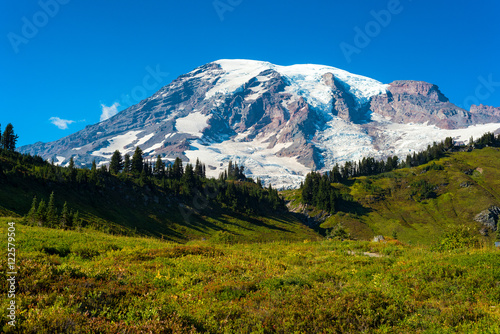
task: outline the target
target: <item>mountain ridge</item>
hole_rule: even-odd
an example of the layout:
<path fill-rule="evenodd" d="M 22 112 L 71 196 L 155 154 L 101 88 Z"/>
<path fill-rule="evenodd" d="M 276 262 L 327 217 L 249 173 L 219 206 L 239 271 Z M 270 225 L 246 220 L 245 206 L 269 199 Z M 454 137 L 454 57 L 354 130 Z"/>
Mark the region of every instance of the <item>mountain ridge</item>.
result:
<path fill-rule="evenodd" d="M 320 65 L 302 65 L 280 66 L 265 62 L 245 60 L 220 60 L 202 66 L 179 77 L 148 98 L 122 111 L 109 119 L 51 143 L 38 143 L 21 147 L 19 152 L 37 154 L 64 166 L 72 156 L 79 166 L 89 166 L 94 159 L 100 164 L 107 163 L 115 149 L 130 154 L 139 145 L 147 156 L 161 155 L 164 160 L 172 160 L 179 156 L 185 162 L 193 162 L 198 158 L 208 164 L 207 174 L 217 176 L 225 162 L 233 160 L 246 167 L 249 176 L 261 178 L 264 183 L 283 188 L 297 187 L 309 170 L 329 170 L 333 164 L 369 156 L 380 158 L 390 155 L 404 155 L 423 149 L 434 141 L 439 141 L 449 136 L 458 141 L 465 141 L 471 136 L 479 136 L 488 131 L 494 132 L 500 128 L 500 112 L 494 107 L 473 107 L 470 112 L 452 105 L 436 85 L 418 81 L 404 80 L 386 84 L 333 67 Z"/>

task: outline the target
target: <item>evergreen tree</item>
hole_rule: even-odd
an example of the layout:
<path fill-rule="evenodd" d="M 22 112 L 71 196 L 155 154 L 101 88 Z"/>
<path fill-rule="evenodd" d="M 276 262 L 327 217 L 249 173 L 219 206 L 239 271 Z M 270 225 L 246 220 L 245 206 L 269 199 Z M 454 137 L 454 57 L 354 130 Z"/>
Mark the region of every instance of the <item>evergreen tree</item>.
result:
<path fill-rule="evenodd" d="M 197 157 L 194 170 L 194 173 L 196 176 L 201 178 L 204 177 L 203 172 L 203 168 L 201 163 Z"/>
<path fill-rule="evenodd" d="M 16 144 L 18 139 L 18 136 L 14 134 L 13 126 L 10 122 L 6 127 L 1 138 L 1 147 L 9 151 L 15 151 Z"/>
<path fill-rule="evenodd" d="M 147 176 L 146 171 L 147 170 L 143 169 L 140 174 L 139 179 L 139 184 L 142 188 L 147 182 Z"/>
<path fill-rule="evenodd" d="M 77 227 L 81 227 L 81 222 L 79 214 L 79 213 L 78 209 L 73 217 L 73 225 L 75 225 Z"/>
<path fill-rule="evenodd" d="M 257 180 L 257 186 L 262 189 L 263 187 L 261 179 L 258 177 Z"/>
<path fill-rule="evenodd" d="M 47 220 L 47 226 L 50 227 L 54 227 L 57 223 L 57 212 L 54 201 L 54 192 L 52 192 L 49 198 L 49 202 L 47 208 L 47 216 L 46 214 Z"/>
<path fill-rule="evenodd" d="M 141 149 L 137 146 L 135 150 L 134 154 L 132 158 L 131 167 L 131 172 L 134 173 L 139 174 L 142 172 L 143 168 L 143 153 Z"/>
<path fill-rule="evenodd" d="M 123 170 L 124 173 L 128 173 L 131 172 L 131 165 L 130 156 L 127 152 L 124 157 Z"/>
<path fill-rule="evenodd" d="M 67 202 L 65 200 L 63 207 L 62 212 L 61 210 L 60 224 L 62 228 L 65 228 L 70 225 L 70 213 L 69 211 Z"/>
<path fill-rule="evenodd" d="M 162 177 L 165 175 L 165 164 L 162 160 L 161 156 L 159 155 L 158 154 L 157 159 L 155 165 L 154 171 L 157 176 Z"/>
<path fill-rule="evenodd" d="M 36 208 L 37 204 L 37 198 L 38 197 L 34 196 L 30 210 L 28 213 L 27 218 L 28 222 L 34 224 L 36 221 L 37 212 Z"/>
<path fill-rule="evenodd" d="M 42 199 L 39 204 L 36 215 L 36 221 L 39 226 L 43 226 L 43 225 L 46 221 L 47 210 L 46 209 L 46 204 L 44 200 Z"/>
<path fill-rule="evenodd" d="M 189 195 L 192 193 L 193 189 L 195 186 L 195 176 L 194 172 L 193 167 L 191 164 L 187 164 L 184 171 L 181 181 L 182 181 L 183 188 L 183 192 L 184 194 Z"/>
<path fill-rule="evenodd" d="M 70 157 L 70 159 L 68 167 L 68 175 L 69 181 L 73 181 L 75 178 L 76 173 L 74 160 L 73 157 Z"/>
<path fill-rule="evenodd" d="M 444 148 L 447 150 L 452 149 L 454 145 L 453 140 L 453 138 L 451 137 L 447 137 L 445 140 L 444 144 Z"/>
<path fill-rule="evenodd" d="M 99 173 L 102 174 L 106 174 L 108 171 L 107 165 L 103 164 L 99 169 Z"/>
<path fill-rule="evenodd" d="M 109 169 L 109 170 L 111 173 L 116 175 L 117 174 L 122 170 L 123 166 L 123 162 L 121 152 L 120 154 L 119 150 L 116 150 L 113 154 L 111 158 Z"/>
<path fill-rule="evenodd" d="M 95 160 L 95 158 L 92 162 L 92 164 L 90 172 L 90 180 L 93 182 L 97 182 L 97 166 Z"/>
<path fill-rule="evenodd" d="M 180 180 L 184 172 L 183 170 L 183 166 L 182 161 L 178 156 L 175 160 L 173 165 L 172 166 L 171 174 L 171 178 L 175 179 Z"/>

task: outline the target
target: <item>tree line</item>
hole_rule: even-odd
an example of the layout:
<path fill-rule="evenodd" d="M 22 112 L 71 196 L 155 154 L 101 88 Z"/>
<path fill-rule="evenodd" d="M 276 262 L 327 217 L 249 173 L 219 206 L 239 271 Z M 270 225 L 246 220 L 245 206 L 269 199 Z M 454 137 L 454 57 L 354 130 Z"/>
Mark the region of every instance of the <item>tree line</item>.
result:
<path fill-rule="evenodd" d="M 0 147 L 0 154 L 8 158 L 0 161 L 0 177 L 13 175 L 25 177 L 32 176 L 46 184 L 58 184 L 71 189 L 83 191 L 125 191 L 131 187 L 140 187 L 185 203 L 192 203 L 194 198 L 202 198 L 209 203 L 210 208 L 223 208 L 246 214 L 268 214 L 278 210 L 287 210 L 284 201 L 277 191 L 270 186 L 265 188 L 259 179 L 255 180 L 246 176 L 244 167 L 231 161 L 219 178 L 207 178 L 206 173 L 206 165 L 197 159 L 194 164 L 184 162 L 178 157 L 173 161 L 164 161 L 160 155 L 152 159 L 145 157 L 140 147 L 136 147 L 132 155 L 122 153 L 118 150 L 114 152 L 109 163 L 99 165 L 94 159 L 90 168 L 78 168 L 72 156 L 66 166 L 59 166 L 40 157 L 27 154 L 21 154 L 13 150 L 18 137 L 13 132 L 13 126 L 9 126 L 1 139 L 11 138 L 6 142 L 15 143 L 7 149 Z M 49 199 L 34 198 L 31 208 L 26 217 L 30 224 L 54 227 L 71 228 L 77 221 L 81 221 L 79 214 L 70 211 L 63 206 L 59 215 L 55 209 L 52 195 Z"/>
<path fill-rule="evenodd" d="M 415 167 L 422 165 L 434 160 L 444 157 L 446 153 L 459 150 L 476 149 L 483 148 L 488 146 L 495 147 L 500 147 L 500 135 L 496 136 L 492 133 L 488 132 L 475 141 L 471 136 L 467 145 L 456 145 L 451 137 L 446 138 L 445 140 L 439 143 L 434 142 L 433 145 L 428 145 L 427 149 L 420 152 L 407 155 L 405 160 L 401 160 L 396 156 L 390 156 L 384 160 L 376 160 L 372 157 L 366 157 L 358 161 L 348 161 L 343 165 L 336 164 L 331 171 L 324 174 L 313 172 L 307 174 L 305 180 L 300 186 L 303 204 L 311 205 L 323 210 L 334 213 L 336 209 L 336 204 L 343 195 L 331 185 L 334 183 L 344 183 L 352 178 L 363 176 L 370 176 L 390 172 L 397 169 Z M 419 185 L 419 198 L 430 198 L 433 194 L 429 187 L 424 185 Z M 430 168 L 439 168 L 438 164 Z"/>
<path fill-rule="evenodd" d="M 59 215 L 58 210 L 55 204 L 55 195 L 52 191 L 47 204 L 42 198 L 38 203 L 37 197 L 34 196 L 30 210 L 26 217 L 28 224 L 55 228 L 70 228 L 81 225 L 81 223 L 79 211 L 74 212 L 71 208 L 71 211 L 66 200 Z"/>

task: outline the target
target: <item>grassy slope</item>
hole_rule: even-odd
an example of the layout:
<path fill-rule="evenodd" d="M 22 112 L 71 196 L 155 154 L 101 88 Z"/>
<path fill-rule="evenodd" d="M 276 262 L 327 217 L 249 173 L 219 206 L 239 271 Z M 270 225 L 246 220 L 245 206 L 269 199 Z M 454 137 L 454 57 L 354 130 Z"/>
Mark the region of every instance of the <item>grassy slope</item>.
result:
<path fill-rule="evenodd" d="M 260 216 L 250 216 L 215 207 L 208 207 L 201 211 L 190 211 L 175 197 L 164 193 L 161 189 L 150 187 L 139 187 L 130 183 L 115 182 L 105 189 L 60 183 L 49 182 L 31 177 L 28 170 L 25 177 L 8 175 L 8 180 L 0 178 L 0 216 L 23 216 L 27 214 L 34 196 L 47 202 L 51 192 L 55 192 L 56 206 L 61 212 L 64 201 L 68 202 L 69 207 L 79 211 L 81 217 L 95 229 L 115 234 L 153 236 L 176 242 L 185 242 L 195 239 L 209 238 L 215 234 L 220 238 L 220 233 L 226 232 L 222 237 L 238 241 L 259 241 L 315 239 L 319 237 L 315 232 L 305 226 L 291 214 Z M 188 220 L 180 211 L 190 212 Z"/>
<path fill-rule="evenodd" d="M 395 230 L 399 239 L 408 242 L 430 244 L 437 240 L 442 233 L 451 229 L 460 224 L 468 225 L 478 232 L 481 225 L 473 221 L 475 215 L 493 205 L 500 205 L 500 151 L 495 148 L 487 148 L 470 152 L 455 153 L 434 163 L 444 165 L 445 170 L 433 170 L 423 173 L 424 168 L 430 164 L 408 169 L 403 169 L 372 177 L 360 177 L 346 186 L 334 185 L 350 193 L 360 205 L 343 209 L 348 212 L 339 212 L 327 220 L 322 226 L 326 228 L 333 226 L 338 222 L 342 222 L 353 236 L 362 239 L 369 239 L 376 235 L 391 236 Z M 411 199 L 412 183 L 423 179 L 436 186 L 437 197 L 421 201 Z M 465 175 L 466 170 L 481 168 L 483 173 L 476 171 L 471 175 Z M 297 201 L 297 191 L 285 195 L 290 199 Z M 460 187 L 463 182 L 468 182 L 471 187 Z"/>
<path fill-rule="evenodd" d="M 392 242 L 385 244 L 331 241 L 227 245 L 199 241 L 180 246 L 159 240 L 116 236 L 93 231 L 75 232 L 17 225 L 16 238 L 19 269 L 17 303 L 19 307 L 17 333 L 84 333 L 151 332 L 155 333 L 186 332 L 236 333 L 257 332 L 268 333 L 359 332 L 376 333 L 399 332 L 403 333 L 428 332 L 450 333 L 465 332 L 500 332 L 500 269 L 498 265 L 499 251 L 491 249 L 469 250 L 442 253 Z M 7 300 L 2 298 L 0 308 L 0 318 L 5 325 Z M 8 219 L 0 219 L 0 235 L 6 236 Z M 364 252 L 379 253 L 383 257 L 367 257 Z M 0 247 L 5 250 L 7 238 L 1 238 Z M 6 284 L 2 284 L 0 294 L 5 295 Z M 0 276 L 5 281 L 5 270 L 1 269 Z M 9 333 L 13 329 L 6 326 L 3 331 Z"/>

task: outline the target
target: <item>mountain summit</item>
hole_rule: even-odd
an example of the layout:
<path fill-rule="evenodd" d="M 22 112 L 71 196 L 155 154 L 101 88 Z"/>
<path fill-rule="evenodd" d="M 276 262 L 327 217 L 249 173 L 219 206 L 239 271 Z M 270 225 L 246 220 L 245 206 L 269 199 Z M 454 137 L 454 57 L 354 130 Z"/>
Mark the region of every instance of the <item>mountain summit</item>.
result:
<path fill-rule="evenodd" d="M 247 175 L 282 188 L 297 187 L 310 170 L 330 170 L 334 164 L 369 156 L 382 158 L 392 154 L 402 157 L 425 148 L 434 141 L 440 141 L 449 136 L 461 141 L 500 129 L 500 109 L 486 106 L 473 106 L 469 112 L 449 102 L 436 85 L 418 81 L 398 81 L 388 84 L 332 67 L 319 65 L 278 66 L 267 62 L 247 60 L 219 60 L 200 67 L 178 78 L 152 96 L 106 120 L 51 143 L 37 143 L 19 148 L 20 152 L 37 154 L 64 166 L 72 156 L 77 164 L 88 167 L 94 159 L 100 164 L 107 163 L 115 150 L 131 154 L 138 145 L 148 157 L 160 155 L 167 161 L 179 157 L 186 162 L 193 162 L 198 158 L 207 165 L 207 175 L 217 176 L 230 160 L 245 166 Z"/>

